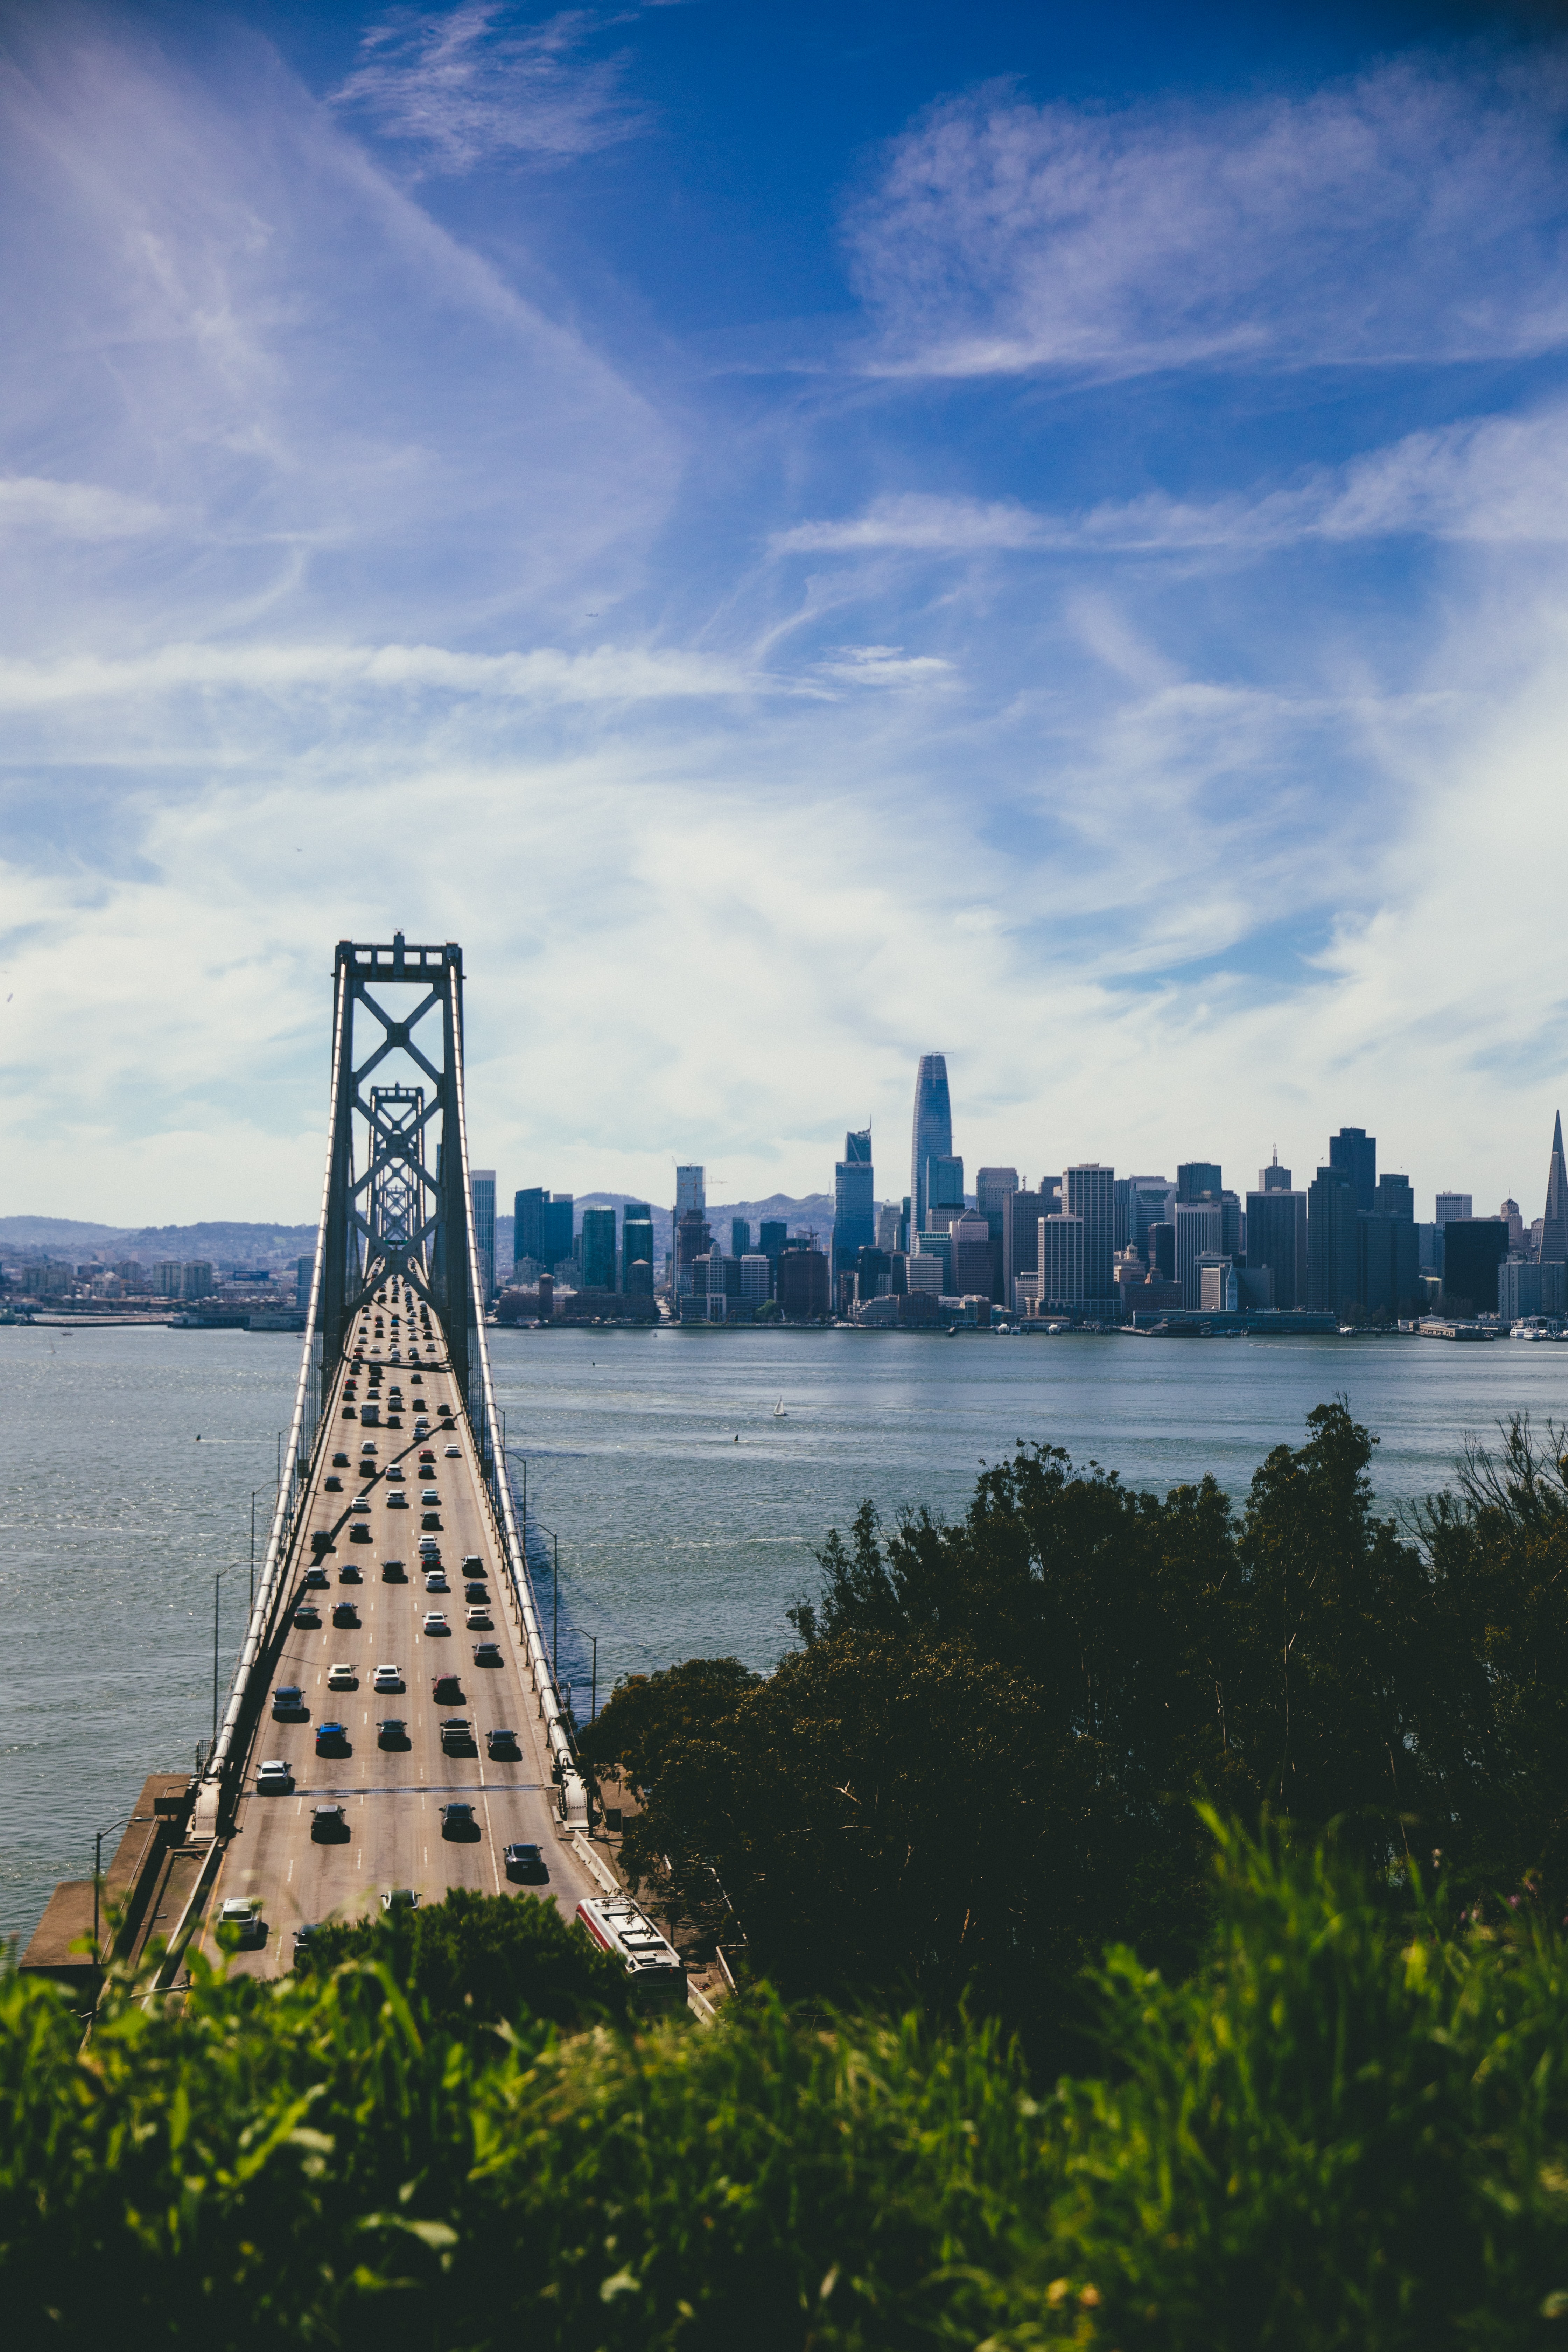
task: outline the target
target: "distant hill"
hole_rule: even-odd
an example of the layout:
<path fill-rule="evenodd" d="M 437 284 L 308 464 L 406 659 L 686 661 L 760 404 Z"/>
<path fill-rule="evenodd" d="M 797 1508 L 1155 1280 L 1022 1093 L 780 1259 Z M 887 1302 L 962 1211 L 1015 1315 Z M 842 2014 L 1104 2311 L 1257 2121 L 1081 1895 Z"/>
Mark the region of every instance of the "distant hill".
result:
<path fill-rule="evenodd" d="M 133 1258 L 148 1265 L 163 1260 L 210 1260 L 220 1266 L 250 1268 L 291 1265 L 296 1257 L 314 1251 L 317 1227 L 237 1221 L 206 1221 L 186 1225 L 122 1228 L 82 1221 L 17 1214 L 0 1218 L 0 1251 L 40 1250 L 86 1263 L 99 1257 L 109 1263 Z"/>

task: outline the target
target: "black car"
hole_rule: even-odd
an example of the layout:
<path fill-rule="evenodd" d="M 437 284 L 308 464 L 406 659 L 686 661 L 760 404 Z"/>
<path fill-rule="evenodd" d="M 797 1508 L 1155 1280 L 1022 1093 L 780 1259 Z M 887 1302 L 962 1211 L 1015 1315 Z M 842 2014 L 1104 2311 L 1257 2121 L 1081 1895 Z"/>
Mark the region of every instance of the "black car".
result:
<path fill-rule="evenodd" d="M 271 1702 L 273 1717 L 287 1719 L 294 1719 L 307 1712 L 300 1687 L 296 1685 L 279 1685 L 274 1690 Z"/>
<path fill-rule="evenodd" d="M 341 1842 L 349 1835 L 344 1809 L 341 1803 L 322 1802 L 312 1806 L 310 1832 L 312 1842 Z"/>
<path fill-rule="evenodd" d="M 467 1754 L 476 1752 L 476 1744 L 472 1727 L 467 1717 L 455 1717 L 445 1719 L 439 1729 L 443 1752 Z"/>
<path fill-rule="evenodd" d="M 337 1468 L 345 1468 L 350 1466 L 350 1457 L 346 1452 L 339 1451 L 332 1455 L 332 1467 Z"/>
<path fill-rule="evenodd" d="M 456 1801 L 441 1806 L 442 1835 L 448 1839 L 469 1839 L 478 1837 L 479 1832 L 472 1804 L 464 1801 Z"/>
<path fill-rule="evenodd" d="M 332 1622 L 335 1627 L 358 1628 L 360 1621 L 356 1604 L 351 1601 L 340 1601 L 332 1609 Z"/>
<path fill-rule="evenodd" d="M 384 1582 L 406 1582 L 405 1564 L 400 1559 L 387 1559 L 382 1563 L 382 1578 Z"/>
<path fill-rule="evenodd" d="M 313 1602 L 306 1600 L 294 1610 L 292 1622 L 294 1625 L 300 1628 L 319 1628 L 321 1622 L 319 1610 Z"/>
<path fill-rule="evenodd" d="M 486 1668 L 498 1668 L 503 1662 L 500 1643 L 493 1640 L 482 1640 L 474 1645 L 473 1656 L 476 1666 Z"/>
<path fill-rule="evenodd" d="M 405 1720 L 400 1718 L 384 1718 L 378 1724 L 378 1744 L 382 1748 L 401 1750 L 410 1745 Z"/>
<path fill-rule="evenodd" d="M 504 1853 L 504 1865 L 508 1878 L 518 1882 L 536 1884 L 549 1883 L 549 1873 L 539 1846 L 533 1843 L 519 1843 L 507 1845 Z"/>
<path fill-rule="evenodd" d="M 443 1673 L 433 1677 L 433 1698 L 437 1705 L 462 1703 L 463 1696 L 459 1675 L 455 1673 Z"/>
<path fill-rule="evenodd" d="M 314 1563 L 306 1572 L 304 1583 L 307 1588 L 317 1588 L 325 1587 L 329 1582 L 328 1572 L 318 1563 Z"/>
<path fill-rule="evenodd" d="M 320 1934 L 322 1923 L 311 1922 L 303 1922 L 295 1928 L 293 1937 L 294 1953 L 297 1961 L 301 1952 L 306 1951 Z"/>
<path fill-rule="evenodd" d="M 468 1603 L 484 1606 L 489 1606 L 488 1584 L 482 1582 L 469 1581 L 465 1584 L 465 1599 Z"/>
<path fill-rule="evenodd" d="M 340 1584 L 358 1584 L 363 1582 L 363 1573 L 358 1565 L 351 1561 L 343 1565 L 339 1571 Z"/>
<path fill-rule="evenodd" d="M 486 1736 L 489 1753 L 492 1759 L 504 1760 L 516 1760 L 520 1754 L 517 1734 L 511 1728 L 497 1727 L 488 1730 Z"/>

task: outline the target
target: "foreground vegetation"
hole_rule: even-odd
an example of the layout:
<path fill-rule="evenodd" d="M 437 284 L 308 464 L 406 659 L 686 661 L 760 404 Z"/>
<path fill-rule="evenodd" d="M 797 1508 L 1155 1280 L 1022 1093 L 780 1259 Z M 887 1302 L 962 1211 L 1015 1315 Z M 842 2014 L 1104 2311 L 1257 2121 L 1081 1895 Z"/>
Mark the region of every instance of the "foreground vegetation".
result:
<path fill-rule="evenodd" d="M 279 2342 L 384 2347 L 802 2347 L 1090 2345 L 1208 2352 L 1552 2343 L 1568 2305 L 1568 1967 L 1557 1937 L 1531 1917 L 1447 1937 L 1422 1911 L 1402 1920 L 1348 1862 L 1220 1837 L 1213 1937 L 1196 1972 L 1174 1985 L 1115 1950 L 1096 1979 L 1103 2059 L 1094 2076 L 1033 2087 L 995 2026 L 794 2015 L 758 1991 L 713 2031 L 668 2023 L 640 2038 L 601 2025 L 565 2033 L 518 2005 L 498 2032 L 448 2032 L 402 1982 L 390 1940 L 326 1974 L 268 1984 L 203 1974 L 177 2016 L 113 1989 L 89 2044 L 55 1990 L 15 1976 L 0 1986 L 0 2284 L 17 2342 L 222 2347 Z"/>
<path fill-rule="evenodd" d="M 1372 1874 L 1405 1884 L 1418 1861 L 1454 1919 L 1475 1901 L 1529 1884 L 1568 1910 L 1568 1496 L 1560 1442 L 1514 1423 L 1497 1458 L 1468 1456 L 1454 1488 L 1402 1526 L 1374 1511 L 1368 1473 L 1374 1441 L 1340 1402 L 1312 1412 L 1303 1445 L 1269 1454 L 1238 1513 L 1212 1479 L 1158 1496 L 1040 1446 L 984 1472 L 961 1521 L 906 1514 L 889 1532 L 867 1503 L 847 1540 L 828 1538 L 821 1598 L 795 1612 L 805 1644 L 764 1680 L 731 1660 L 701 1660 L 619 1686 L 593 1729 L 589 1751 L 643 1786 L 647 1809 L 626 1837 L 626 1859 L 676 1913 L 710 1911 L 721 1886 L 745 1927 L 754 1965 L 789 1995 L 921 2001 L 947 2015 L 960 1998 L 1022 2031 L 1037 2067 L 1083 2063 L 1075 1990 L 1083 1964 L 1120 1939 L 1172 1975 L 1191 1967 L 1208 1929 L 1211 1883 L 1194 1796 L 1252 1825 L 1269 1809 L 1312 1833 L 1330 1825 Z"/>

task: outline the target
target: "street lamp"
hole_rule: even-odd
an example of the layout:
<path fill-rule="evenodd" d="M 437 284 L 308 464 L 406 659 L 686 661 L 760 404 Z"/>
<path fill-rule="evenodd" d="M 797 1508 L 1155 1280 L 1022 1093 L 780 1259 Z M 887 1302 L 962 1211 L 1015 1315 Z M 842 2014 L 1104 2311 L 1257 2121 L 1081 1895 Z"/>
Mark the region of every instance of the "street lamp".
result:
<path fill-rule="evenodd" d="M 215 1575 L 215 1603 L 213 1664 L 213 1741 L 215 1749 L 218 1721 L 219 1649 L 219 1587 L 226 1571 L 216 1571 Z"/>

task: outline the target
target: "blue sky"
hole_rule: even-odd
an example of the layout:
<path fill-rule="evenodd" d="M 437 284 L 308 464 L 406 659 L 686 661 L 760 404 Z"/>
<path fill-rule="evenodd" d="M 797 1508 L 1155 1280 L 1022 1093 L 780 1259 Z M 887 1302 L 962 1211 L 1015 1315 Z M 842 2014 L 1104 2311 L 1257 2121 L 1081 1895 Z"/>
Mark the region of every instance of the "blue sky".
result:
<path fill-rule="evenodd" d="M 0 716 L 8 1210 L 92 1217 L 309 1216 L 320 1193 L 331 943 L 341 936 L 459 938 L 468 961 L 471 1150 L 502 1181 L 670 1194 L 672 1160 L 700 1158 L 728 1198 L 823 1186 L 847 1126 L 874 1119 L 880 1192 L 902 1192 L 916 1058 L 948 1052 L 959 1150 L 1035 1174 L 1088 1157 L 1150 1172 L 1215 1156 L 1243 1183 L 1276 1143 L 1304 1181 L 1341 1122 L 1366 1125 L 1413 1181 L 1539 1206 L 1564 1061 L 1562 917 L 1568 702 L 1568 47 L 1556 10 L 1256 9 L 918 5 L 385 9 L 308 5 L 73 7 L 0 13 Z"/>

